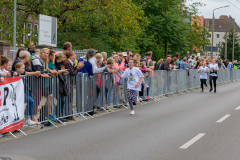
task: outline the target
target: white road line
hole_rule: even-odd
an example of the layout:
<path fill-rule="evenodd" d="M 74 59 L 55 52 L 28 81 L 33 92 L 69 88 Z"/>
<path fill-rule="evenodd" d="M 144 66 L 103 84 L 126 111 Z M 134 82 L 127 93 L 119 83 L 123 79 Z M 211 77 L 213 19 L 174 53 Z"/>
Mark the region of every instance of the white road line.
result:
<path fill-rule="evenodd" d="M 240 110 L 240 106 L 235 109 L 236 110 Z"/>
<path fill-rule="evenodd" d="M 217 121 L 215 122 L 220 123 L 227 119 L 230 115 L 231 114 L 228 114 L 226 115 Z"/>
<path fill-rule="evenodd" d="M 199 134 L 189 141 L 180 147 L 180 149 L 186 149 L 196 142 L 197 141 L 203 137 L 206 133 L 199 133 Z"/>

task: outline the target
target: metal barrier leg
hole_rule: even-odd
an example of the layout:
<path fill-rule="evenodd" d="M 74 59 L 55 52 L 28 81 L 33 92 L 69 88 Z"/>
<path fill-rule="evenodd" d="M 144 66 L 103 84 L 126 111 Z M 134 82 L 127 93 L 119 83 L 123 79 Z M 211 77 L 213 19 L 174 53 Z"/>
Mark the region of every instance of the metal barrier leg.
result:
<path fill-rule="evenodd" d="M 23 135 L 27 136 L 27 134 L 20 129 L 17 130 L 20 131 Z"/>
<path fill-rule="evenodd" d="M 8 132 L 15 138 L 17 138 L 12 132 Z"/>

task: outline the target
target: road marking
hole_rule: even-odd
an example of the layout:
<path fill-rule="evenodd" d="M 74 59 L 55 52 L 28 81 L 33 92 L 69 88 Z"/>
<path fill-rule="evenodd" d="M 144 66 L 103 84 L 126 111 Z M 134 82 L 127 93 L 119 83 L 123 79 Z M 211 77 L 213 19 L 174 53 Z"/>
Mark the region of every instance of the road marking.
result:
<path fill-rule="evenodd" d="M 231 114 L 228 114 L 226 115 L 217 121 L 215 122 L 220 123 L 227 119 L 230 115 Z"/>
<path fill-rule="evenodd" d="M 240 106 L 235 109 L 236 110 L 240 110 Z"/>
<path fill-rule="evenodd" d="M 206 133 L 199 133 L 199 134 L 189 141 L 180 147 L 180 149 L 186 149 L 196 142 L 197 141 L 203 137 Z"/>

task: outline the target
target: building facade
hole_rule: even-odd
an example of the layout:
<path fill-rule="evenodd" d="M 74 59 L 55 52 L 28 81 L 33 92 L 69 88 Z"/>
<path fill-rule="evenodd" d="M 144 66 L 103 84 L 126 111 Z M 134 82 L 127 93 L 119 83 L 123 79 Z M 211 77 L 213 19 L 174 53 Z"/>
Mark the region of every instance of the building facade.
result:
<path fill-rule="evenodd" d="M 235 26 L 235 31 L 238 35 L 240 38 L 240 28 L 235 21 L 235 19 L 230 16 L 225 15 L 221 15 L 218 20 L 214 18 L 214 31 L 212 35 L 212 30 L 213 19 L 207 18 L 203 18 L 205 17 L 201 16 L 196 19 L 197 18 L 192 18 L 192 25 L 196 20 L 198 24 L 204 26 L 205 28 L 209 33 L 210 34 L 208 38 L 210 40 L 211 46 L 216 47 L 218 47 L 218 51 L 212 53 L 214 57 L 219 56 L 220 47 L 225 40 L 225 36 L 229 30 L 234 28 Z M 205 50 L 205 55 L 207 56 L 211 56 L 211 47 L 209 46 L 207 46 L 208 50 Z M 212 42 L 212 37 L 213 35 L 213 45 Z"/>

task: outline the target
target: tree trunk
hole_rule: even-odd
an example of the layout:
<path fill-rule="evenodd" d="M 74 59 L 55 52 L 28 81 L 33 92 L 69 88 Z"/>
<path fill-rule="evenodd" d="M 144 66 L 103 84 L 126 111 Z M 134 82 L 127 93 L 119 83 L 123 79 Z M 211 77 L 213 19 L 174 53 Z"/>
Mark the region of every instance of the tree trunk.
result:
<path fill-rule="evenodd" d="M 165 40 L 165 58 L 167 56 L 168 52 L 168 47 L 167 40 Z"/>

